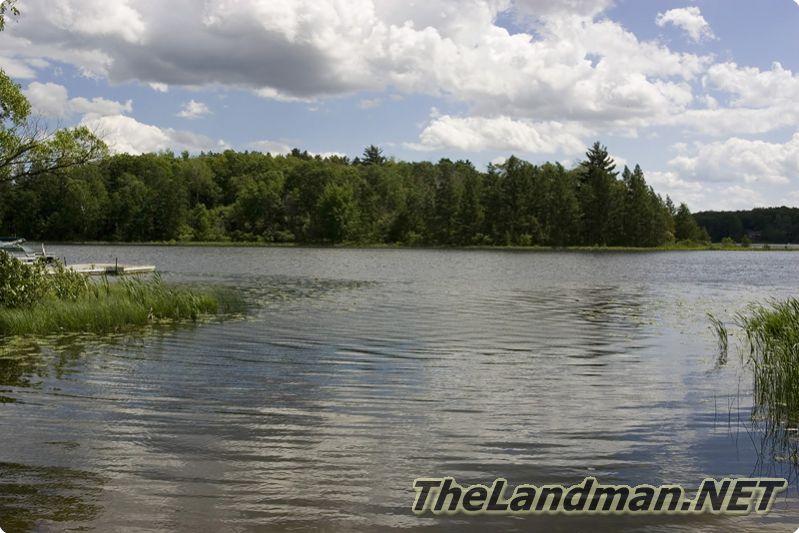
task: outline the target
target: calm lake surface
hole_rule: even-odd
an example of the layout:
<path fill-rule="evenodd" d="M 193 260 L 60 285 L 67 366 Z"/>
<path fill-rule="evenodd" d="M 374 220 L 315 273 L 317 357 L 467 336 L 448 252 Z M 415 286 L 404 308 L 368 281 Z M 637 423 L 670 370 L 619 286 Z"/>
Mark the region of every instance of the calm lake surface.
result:
<path fill-rule="evenodd" d="M 796 482 L 767 517 L 642 517 L 420 518 L 411 514 L 414 478 L 451 475 L 463 483 L 487 482 L 500 475 L 511 483 L 575 483 L 592 474 L 605 483 L 680 483 L 694 487 L 706 476 L 788 475 L 793 470 L 757 452 L 768 438 L 749 428 L 751 378 L 732 347 L 727 365 L 718 365 L 716 342 L 705 313 L 728 319 L 749 302 L 799 293 L 799 254 L 787 252 L 542 253 L 487 251 L 59 246 L 50 250 L 71 262 L 112 261 L 156 265 L 168 281 L 229 285 L 242 290 L 251 308 L 247 317 L 100 339 L 80 336 L 0 342 L 0 525 L 6 532 L 61 529 L 221 531 L 315 530 L 564 530 L 793 530 L 799 522 Z"/>

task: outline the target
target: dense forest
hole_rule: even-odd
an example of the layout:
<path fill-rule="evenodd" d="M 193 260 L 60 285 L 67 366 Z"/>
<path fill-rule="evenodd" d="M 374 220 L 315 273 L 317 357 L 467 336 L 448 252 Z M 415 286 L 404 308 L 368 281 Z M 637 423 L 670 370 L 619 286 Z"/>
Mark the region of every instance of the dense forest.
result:
<path fill-rule="evenodd" d="M 481 173 L 469 161 L 405 162 L 386 159 L 379 148 L 370 145 L 360 158 L 333 157 L 323 158 L 296 150 L 287 155 L 230 151 L 196 155 L 167 153 L 111 156 L 80 166 L 0 182 L 0 233 L 50 241 L 250 241 L 284 243 L 397 243 L 415 245 L 580 245 L 657 246 L 676 241 L 706 241 L 709 237 L 698 227 L 686 205 L 675 208 L 670 199 L 663 199 L 649 187 L 639 166 L 618 173 L 604 146 L 596 143 L 577 167 L 569 170 L 558 164 L 535 165 L 514 157 Z"/>
<path fill-rule="evenodd" d="M 779 207 L 771 208 L 758 208 L 746 211 L 722 212 L 712 211 L 696 213 L 695 218 L 699 224 L 707 230 L 714 241 L 719 241 L 724 238 L 728 237 L 740 242 L 745 237 L 756 242 L 785 244 L 799 242 L 799 208 Z"/>

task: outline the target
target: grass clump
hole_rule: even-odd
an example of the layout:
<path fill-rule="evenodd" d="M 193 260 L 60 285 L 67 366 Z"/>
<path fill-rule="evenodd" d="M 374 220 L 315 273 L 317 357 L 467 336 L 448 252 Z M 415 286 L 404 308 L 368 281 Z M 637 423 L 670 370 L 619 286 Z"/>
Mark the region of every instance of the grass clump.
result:
<path fill-rule="evenodd" d="M 761 416 L 786 427 L 796 427 L 799 423 L 799 300 L 791 298 L 785 301 L 751 306 L 747 312 L 738 315 L 737 322 L 744 332 L 749 351 L 747 360 L 752 366 L 755 380 L 754 389 L 756 404 Z"/>
<path fill-rule="evenodd" d="M 27 265 L 0 252 L 0 335 L 49 334 L 65 332 L 83 332 L 100 333 L 120 331 L 132 327 L 168 321 L 197 320 L 202 316 L 235 311 L 241 309 L 241 302 L 233 293 L 215 289 L 197 289 L 166 284 L 157 274 L 149 279 L 121 279 L 113 284 L 105 278 L 95 283 L 82 275 L 68 270 L 59 264 L 47 265 L 40 263 Z"/>
<path fill-rule="evenodd" d="M 711 323 L 711 328 L 716 334 L 718 341 L 718 346 L 719 354 L 717 362 L 719 366 L 720 366 L 726 363 L 728 356 L 728 352 L 729 334 L 727 328 L 723 322 L 712 314 L 708 313 L 707 315 Z"/>

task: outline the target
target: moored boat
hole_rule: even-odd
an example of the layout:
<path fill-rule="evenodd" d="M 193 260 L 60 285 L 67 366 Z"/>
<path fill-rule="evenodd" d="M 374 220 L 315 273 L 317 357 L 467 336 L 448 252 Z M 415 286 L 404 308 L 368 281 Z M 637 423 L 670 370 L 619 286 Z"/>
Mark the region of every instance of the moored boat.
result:
<path fill-rule="evenodd" d="M 48 263 L 52 263 L 55 258 L 47 253 L 43 243 L 41 245 L 41 250 L 37 251 L 32 247 L 26 245 L 27 240 L 20 238 L 0 238 L 0 252 L 4 252 L 26 264 L 31 264 L 41 259 Z"/>

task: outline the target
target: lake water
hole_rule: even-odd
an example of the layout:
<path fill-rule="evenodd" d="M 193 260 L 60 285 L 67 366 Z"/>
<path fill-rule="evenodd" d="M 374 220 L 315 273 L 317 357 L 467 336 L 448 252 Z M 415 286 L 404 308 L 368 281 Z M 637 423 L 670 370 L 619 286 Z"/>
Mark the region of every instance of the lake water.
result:
<path fill-rule="evenodd" d="M 680 483 L 694 487 L 705 477 L 780 474 L 789 468 L 758 453 L 764 437 L 749 428 L 751 377 L 732 348 L 728 364 L 720 365 L 706 312 L 727 319 L 751 301 L 797 294 L 799 255 L 788 252 L 736 253 L 545 253 L 481 251 L 58 246 L 50 250 L 70 262 L 113 261 L 156 264 L 167 280 L 238 287 L 252 308 L 246 317 L 101 339 L 81 336 L 0 343 L 0 526 L 8 532 L 33 529 L 233 531 L 318 529 L 350 531 L 423 530 L 575 530 L 620 529 L 793 530 L 799 522 L 799 504 L 794 485 L 766 517 L 603 517 L 457 518 L 415 517 L 411 512 L 414 478 L 451 475 L 464 483 L 487 482 L 500 475 L 515 483 L 575 483 L 592 474 L 604 483 Z"/>

